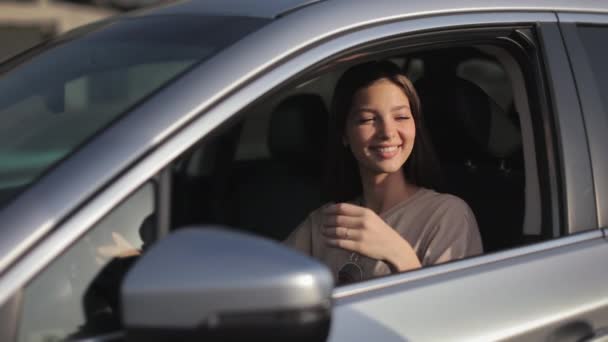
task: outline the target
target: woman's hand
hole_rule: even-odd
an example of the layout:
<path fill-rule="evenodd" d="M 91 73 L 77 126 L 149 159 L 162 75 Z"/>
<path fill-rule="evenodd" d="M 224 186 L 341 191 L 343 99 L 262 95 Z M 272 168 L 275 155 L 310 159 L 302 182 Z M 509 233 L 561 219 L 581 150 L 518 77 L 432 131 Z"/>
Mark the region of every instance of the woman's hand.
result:
<path fill-rule="evenodd" d="M 387 262 L 393 270 L 400 272 L 421 267 L 420 262 L 410 244 L 374 212 L 367 208 L 347 203 L 339 203 L 326 206 L 323 210 L 323 234 L 328 245 L 352 251 L 371 258 Z"/>
<path fill-rule="evenodd" d="M 139 255 L 141 254 L 141 251 L 130 244 L 120 233 L 116 232 L 111 232 L 113 243 L 112 245 L 106 245 L 98 247 L 97 250 L 98 255 L 107 259 L 116 258 L 124 258 Z"/>

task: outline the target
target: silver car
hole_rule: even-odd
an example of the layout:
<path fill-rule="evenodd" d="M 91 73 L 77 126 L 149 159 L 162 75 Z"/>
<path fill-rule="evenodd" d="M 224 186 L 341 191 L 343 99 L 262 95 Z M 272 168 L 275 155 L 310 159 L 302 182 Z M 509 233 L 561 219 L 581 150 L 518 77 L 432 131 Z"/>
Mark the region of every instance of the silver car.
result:
<path fill-rule="evenodd" d="M 82 27 L 16 56 L 0 67 L 0 341 L 177 341 L 181 340 L 348 341 L 606 341 L 608 337 L 608 151 L 605 137 L 608 127 L 608 3 L 591 0 L 493 0 L 489 1 L 305 0 L 260 1 L 234 0 L 186 0 L 139 12 L 134 12 Z M 327 266 L 280 243 L 310 211 L 323 204 L 322 172 L 329 101 L 337 78 L 352 64 L 378 59 L 394 61 L 414 81 L 445 178 L 445 191 L 461 196 L 475 212 L 484 246 L 484 255 L 338 287 Z"/>

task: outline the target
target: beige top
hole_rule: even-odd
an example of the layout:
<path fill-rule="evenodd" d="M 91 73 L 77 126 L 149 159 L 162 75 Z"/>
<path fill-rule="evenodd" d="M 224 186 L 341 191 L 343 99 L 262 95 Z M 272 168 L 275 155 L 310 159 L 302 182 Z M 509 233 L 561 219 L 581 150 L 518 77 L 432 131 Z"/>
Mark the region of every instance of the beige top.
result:
<path fill-rule="evenodd" d="M 413 248 L 423 266 L 433 265 L 482 253 L 482 244 L 476 220 L 469 206 L 462 200 L 455 196 L 447 194 L 441 194 L 425 188 L 420 188 L 414 195 L 384 212 L 379 215 L 387 224 L 397 231 Z M 338 271 L 344 264 L 350 260 L 352 252 L 343 249 L 327 246 L 324 242 L 322 232 L 322 212 L 320 207 L 314 211 L 290 234 L 285 243 L 305 253 L 321 260 L 330 267 L 336 280 Z M 385 262 L 362 256 L 358 256 L 357 262 L 363 271 L 363 280 L 392 273 Z"/>

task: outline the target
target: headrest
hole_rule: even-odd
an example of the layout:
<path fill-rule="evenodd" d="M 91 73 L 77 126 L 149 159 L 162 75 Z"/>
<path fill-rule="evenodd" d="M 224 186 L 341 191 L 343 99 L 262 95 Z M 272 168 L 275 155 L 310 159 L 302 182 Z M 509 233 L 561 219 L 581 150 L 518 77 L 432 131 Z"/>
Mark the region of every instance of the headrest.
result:
<path fill-rule="evenodd" d="M 272 113 L 269 126 L 268 145 L 270 152 L 274 159 L 290 163 L 314 165 L 312 164 L 324 162 L 329 115 L 322 98 L 315 94 L 298 94 L 289 97 L 279 103 Z M 320 167 L 321 163 L 314 166 Z"/>
<path fill-rule="evenodd" d="M 490 157 L 488 150 L 492 112 L 493 108 L 493 101 L 483 90 L 473 83 L 465 79 L 453 77 L 448 79 L 434 80 L 424 78 L 415 83 L 415 87 L 420 96 L 422 113 L 427 128 L 441 160 L 450 161 L 483 160 Z"/>

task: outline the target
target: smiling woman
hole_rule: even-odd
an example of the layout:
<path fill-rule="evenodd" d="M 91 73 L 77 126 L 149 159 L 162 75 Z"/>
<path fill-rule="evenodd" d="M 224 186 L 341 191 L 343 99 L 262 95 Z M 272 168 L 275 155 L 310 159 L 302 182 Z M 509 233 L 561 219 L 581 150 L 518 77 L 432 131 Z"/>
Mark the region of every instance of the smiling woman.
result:
<path fill-rule="evenodd" d="M 430 142 L 426 137 L 419 99 L 412 84 L 396 65 L 389 62 L 368 62 L 351 68 L 338 80 L 333 100 L 329 147 L 333 154 L 330 158 L 329 183 L 333 201 L 316 210 L 287 238 L 286 243 L 308 254 L 321 259 L 329 266 L 339 284 L 344 284 L 445 262 L 482 253 L 481 241 L 475 217 L 468 205 L 458 197 L 433 191 L 438 181 L 432 176 L 437 170 Z"/>

